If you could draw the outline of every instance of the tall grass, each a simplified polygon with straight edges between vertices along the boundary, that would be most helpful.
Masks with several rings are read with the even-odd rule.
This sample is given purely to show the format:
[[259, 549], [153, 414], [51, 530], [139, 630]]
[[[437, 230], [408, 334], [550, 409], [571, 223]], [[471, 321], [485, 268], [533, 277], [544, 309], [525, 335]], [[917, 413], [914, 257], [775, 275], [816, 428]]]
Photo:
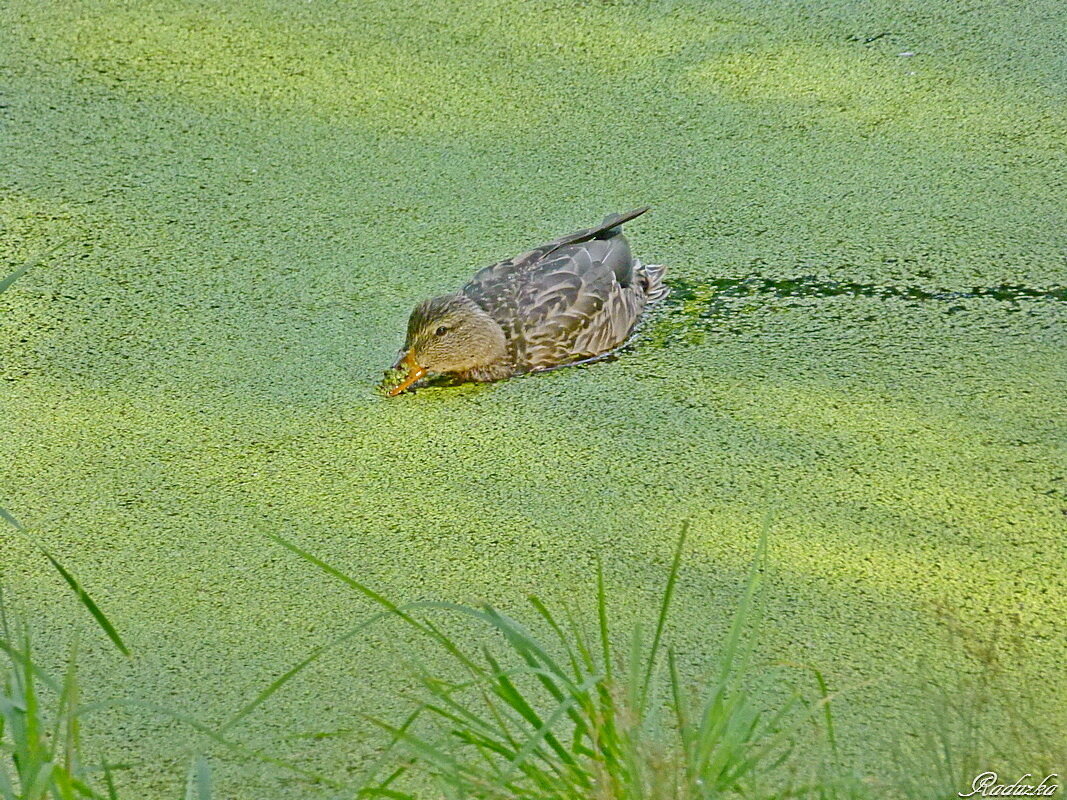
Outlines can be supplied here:
[[[11, 513], [0, 507], [0, 517], [34, 545], [58, 572], [82, 604], [113, 643], [125, 655], [129, 655], [129, 650], [114, 626], [92, 598], [71, 573], [42, 545], [31, 534]], [[0, 293], [6, 291], [14, 282], [47, 257], [58, 250], [70, 241], [68, 237], [28, 260], [0, 281]]]
[[106, 764], [95, 776], [82, 764], [81, 753], [79, 708], [80, 699], [76, 673], [77, 645], [72, 647], [63, 676], [57, 680], [35, 663], [28, 631], [14, 631], [0, 593], [0, 650], [4, 657], [0, 662], [0, 756], [0, 800], [41, 800], [48, 797], [58, 800], [74, 800], [78, 798], [106, 798], [112, 800], [116, 797], [110, 769]]
[[[279, 536], [271, 539], [373, 600], [438, 649], [453, 669], [415, 669], [424, 700], [402, 724], [371, 719], [391, 736], [390, 748], [403, 747], [443, 797], [494, 800], [698, 800], [750, 793], [755, 786], [765, 784], [789, 756], [797, 718], [810, 717], [794, 698], [769, 711], [760, 708], [746, 688], [752, 644], [744, 629], [754, 621], [766, 550], [767, 531], [762, 534], [741, 600], [710, 680], [694, 688], [686, 681], [666, 637], [686, 536], [683, 528], [651, 626], [636, 625], [623, 636], [610, 623], [603, 571], [597, 566], [594, 625], [586, 625], [571, 612], [555, 613], [536, 595], [529, 598], [532, 616], [541, 633], [491, 606], [474, 607], [447, 603], [424, 603], [403, 608]], [[433, 612], [454, 614], [503, 643], [500, 651], [486, 645], [473, 652], [431, 619]], [[395, 787], [395, 774], [362, 790], [365, 796], [409, 797]]]
[[71, 241], [71, 237], [67, 237], [29, 259], [9, 274], [0, 280], [0, 293], [4, 292], [17, 280], [50, 255], [54, 253]]
[[1031, 694], [1018, 685], [1009, 667], [1030, 657], [1031, 634], [1016, 613], [994, 619], [992, 625], [975, 626], [964, 621], [955, 609], [941, 601], [931, 606], [947, 637], [943, 648], [960, 668], [942, 684], [927, 684], [917, 693], [916, 702], [930, 711], [927, 723], [917, 735], [899, 743], [893, 755], [893, 787], [905, 800], [925, 800], [932, 797], [955, 797], [959, 791], [968, 791], [975, 776], [993, 770], [1009, 783], [1029, 772], [1036, 777], [1031, 783], [1038, 784], [1043, 776], [1062, 773], [1067, 760], [1067, 740], [1048, 736], [1039, 724], [1044, 710]]
[[[597, 566], [593, 604], [588, 614], [552, 611], [539, 597], [531, 597], [526, 623], [493, 607], [438, 603], [398, 604], [279, 536], [271, 539], [375, 602], [381, 609], [286, 671], [218, 728], [148, 703], [126, 699], [85, 705], [77, 679], [77, 645], [73, 646], [61, 675], [53, 676], [36, 661], [27, 628], [11, 623], [0, 594], [0, 800], [118, 800], [116, 766], [85, 759], [80, 733], [91, 712], [105, 705], [161, 714], [197, 730], [204, 742], [247, 764], [270, 763], [334, 798], [537, 800], [705, 800], [716, 798], [832, 800], [872, 800], [890, 796], [910, 800], [943, 800], [966, 788], [977, 773], [997, 766], [1006, 754], [977, 744], [988, 717], [982, 705], [1001, 693], [994, 684], [1000, 662], [982, 654], [994, 669], [980, 674], [976, 692], [943, 693], [930, 707], [932, 721], [913, 749], [898, 752], [879, 780], [861, 779], [834, 758], [837, 745], [828, 687], [818, 670], [808, 698], [795, 695], [763, 709], [749, 690], [767, 540], [763, 535], [713, 671], [701, 682], [690, 685], [671, 646], [670, 611], [675, 601], [686, 534], [682, 531], [657, 605], [648, 623], [620, 628], [612, 621], [603, 571]], [[239, 725], [325, 652], [390, 619], [438, 651], [433, 668], [414, 662], [419, 697], [410, 713], [401, 720], [363, 719], [388, 735], [378, 759], [357, 783], [337, 782], [266, 751], [248, 749], [232, 738]], [[184, 785], [185, 800], [211, 800], [213, 787], [209, 761], [194, 754]], [[813, 736], [825, 741], [831, 757], [820, 759], [817, 746], [798, 757], [798, 743]], [[1051, 748], [1050, 772], [1063, 751]], [[462, 634], [449, 634], [458, 620]], [[1039, 751], [1025, 747], [1027, 759]]]
[[[86, 758], [81, 739], [81, 730], [87, 715], [100, 706], [84, 704], [77, 672], [78, 651], [77, 640], [71, 647], [61, 677], [53, 676], [35, 656], [28, 627], [17, 625], [9, 616], [0, 585], [0, 800], [120, 800], [116, 785], [116, 771], [127, 767], [102, 761], [95, 765]], [[198, 756], [193, 759], [184, 796], [187, 800], [209, 800], [212, 796], [211, 774], [206, 760]]]
[[37, 549], [60, 575], [64, 581], [75, 594], [81, 604], [116, 647], [125, 655], [130, 655], [129, 649], [113, 624], [72, 573], [41, 544], [30, 533], [16, 518], [4, 509], [0, 507], [0, 517], [7, 522]]
[[[111, 770], [105, 763], [95, 776], [82, 764], [80, 737], [80, 696], [76, 673], [77, 645], [72, 646], [62, 678], [56, 679], [34, 662], [29, 630], [16, 631], [9, 619], [0, 585], [0, 688], [0, 800], [42, 800], [49, 797], [59, 800], [74, 800], [78, 798], [116, 798]], [[70, 571], [36, 540], [14, 516], [0, 507], [0, 517], [32, 543], [58, 572], [99, 626], [122, 653], [128, 655], [129, 650], [111, 622]], [[1, 294], [26, 272], [69, 241], [63, 240], [25, 263], [0, 281]]]

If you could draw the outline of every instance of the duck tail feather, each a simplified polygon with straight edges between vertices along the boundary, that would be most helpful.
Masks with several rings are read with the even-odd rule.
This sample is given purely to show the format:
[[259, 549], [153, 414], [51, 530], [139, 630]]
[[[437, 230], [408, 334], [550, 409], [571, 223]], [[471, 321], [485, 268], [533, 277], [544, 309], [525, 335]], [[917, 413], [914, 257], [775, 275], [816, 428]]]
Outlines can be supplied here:
[[627, 222], [649, 211], [651, 207], [647, 206], [620, 214], [611, 214], [605, 217], [601, 224], [596, 229], [593, 238], [598, 239], [609, 239], [622, 233], [622, 225]]
[[624, 214], [608, 215], [601, 224], [592, 228], [583, 229], [555, 240], [545, 245], [541, 253], [541, 259], [545, 257], [561, 247], [597, 239], [609, 239], [619, 234], [623, 224], [648, 211], [650, 207], [644, 207]]
[[642, 264], [643, 275], [644, 279], [646, 298], [648, 303], [654, 303], [666, 297], [670, 292], [670, 288], [665, 282], [666, 265]]

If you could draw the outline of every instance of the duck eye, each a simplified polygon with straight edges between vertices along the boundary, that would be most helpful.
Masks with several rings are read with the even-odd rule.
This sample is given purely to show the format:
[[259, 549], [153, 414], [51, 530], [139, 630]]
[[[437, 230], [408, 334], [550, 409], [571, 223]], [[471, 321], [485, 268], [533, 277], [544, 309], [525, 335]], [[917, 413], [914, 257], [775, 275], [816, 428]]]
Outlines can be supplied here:
[[435, 330], [435, 335], [439, 337], [444, 336], [448, 332], [448, 328], [442, 325]]

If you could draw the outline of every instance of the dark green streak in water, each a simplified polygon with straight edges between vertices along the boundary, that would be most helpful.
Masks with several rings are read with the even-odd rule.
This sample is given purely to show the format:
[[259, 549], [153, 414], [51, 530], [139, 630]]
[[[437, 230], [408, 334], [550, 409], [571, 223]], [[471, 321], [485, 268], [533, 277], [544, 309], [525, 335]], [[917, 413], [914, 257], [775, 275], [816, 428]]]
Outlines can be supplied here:
[[966, 290], [928, 289], [912, 286], [890, 286], [826, 280], [811, 276], [781, 279], [773, 279], [753, 275], [739, 278], [721, 278], [698, 282], [677, 279], [667, 280], [672, 289], [668, 304], [702, 299], [706, 295], [731, 298], [770, 295], [781, 298], [803, 298], [848, 296], [890, 299], [894, 298], [916, 301], [949, 301], [974, 298], [988, 298], [999, 301], [1016, 302], [1027, 300], [1042, 300], [1067, 301], [1067, 287], [1055, 286], [1043, 289], [1010, 284], [987, 287], [976, 287]]

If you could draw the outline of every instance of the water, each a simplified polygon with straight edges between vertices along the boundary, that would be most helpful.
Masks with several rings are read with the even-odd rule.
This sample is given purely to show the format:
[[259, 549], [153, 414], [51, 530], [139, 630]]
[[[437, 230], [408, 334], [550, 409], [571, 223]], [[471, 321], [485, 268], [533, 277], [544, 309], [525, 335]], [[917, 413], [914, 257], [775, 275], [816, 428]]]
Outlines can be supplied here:
[[[604, 556], [612, 604], [621, 622], [649, 612], [683, 519], [693, 523], [670, 640], [695, 678], [713, 661], [768, 509], [772, 517], [766, 620], [757, 657], [816, 665], [843, 699], [836, 716], [840, 739], [859, 768], [878, 771], [897, 742], [926, 728], [914, 687], [970, 673], [974, 660], [947, 644], [945, 610], [981, 642], [1013, 623], [1025, 652], [1005, 660], [1005, 679], [1037, 705], [1031, 724], [1063, 741], [1066, 596], [1063, 565], [1066, 230], [1062, 4], [925, 5], [828, 3], [804, 6], [674, 3], [286, 4], [255, 0], [185, 11], [151, 1], [123, 7], [78, 0], [63, 4], [17, 3], [0, 29], [1, 117], [12, 144], [0, 170], [0, 240], [9, 268], [72, 237], [0, 298], [0, 501], [70, 566], [117, 625], [136, 657], [117, 660], [49, 567], [20, 540], [3, 540], [5, 595], [32, 612], [43, 655], [59, 660], [79, 624], [89, 692], [164, 701], [213, 721], [224, 719], [289, 666], [369, 613], [369, 605], [282, 552], [260, 533], [277, 531], [398, 600], [490, 601], [516, 611], [527, 594], [590, 602], [596, 554]], [[435, 387], [387, 400], [373, 388], [401, 345], [408, 312], [419, 299], [459, 287], [478, 267], [621, 210], [650, 203], [654, 210], [627, 227], [636, 255], [668, 266], [673, 293], [614, 360], [481, 386]], [[374, 738], [353, 723], [364, 712], [391, 718], [409, 707], [393, 690], [404, 643], [386, 628], [333, 652], [245, 722], [238, 737], [339, 777], [373, 748]], [[197, 737], [152, 717], [111, 713], [86, 733], [145, 768], [125, 777], [136, 797], [176, 796], [170, 756]], [[258, 799], [297, 792], [266, 769], [245, 786], [227, 761], [218, 780]]]

